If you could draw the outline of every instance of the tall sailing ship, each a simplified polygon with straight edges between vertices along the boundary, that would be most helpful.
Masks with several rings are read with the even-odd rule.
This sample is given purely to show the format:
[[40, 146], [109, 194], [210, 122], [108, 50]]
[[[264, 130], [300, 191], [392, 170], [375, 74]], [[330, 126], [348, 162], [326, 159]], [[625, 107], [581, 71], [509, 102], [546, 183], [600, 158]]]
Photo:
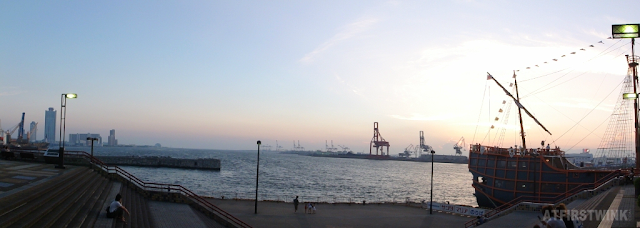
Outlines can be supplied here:
[[[610, 122], [598, 150], [593, 166], [587, 167], [583, 164], [572, 164], [565, 156], [565, 152], [556, 146], [552, 147], [542, 142], [541, 147], [529, 147], [525, 138], [523, 123], [522, 112], [526, 113], [536, 124], [550, 135], [552, 134], [521, 104], [515, 70], [513, 75], [514, 81], [511, 86], [515, 85], [510, 92], [489, 73], [488, 80], [493, 80], [501, 88], [517, 107], [518, 112], [521, 144], [508, 147], [508, 148], [490, 145], [474, 144], [470, 145], [468, 168], [473, 177], [473, 186], [478, 205], [487, 208], [495, 208], [506, 204], [511, 205], [519, 201], [542, 202], [556, 202], [586, 189], [592, 189], [605, 183], [613, 178], [633, 172], [632, 168], [637, 166], [632, 145], [622, 149], [624, 143], [619, 140], [634, 140], [631, 120], [638, 119], [637, 100], [622, 100], [624, 94], [637, 94], [636, 88], [638, 84], [637, 73], [638, 57], [634, 55], [632, 39], [632, 55], [627, 57], [627, 62], [629, 67], [619, 99], [610, 121], [621, 121], [630, 126], [621, 128]], [[635, 143], [639, 139], [636, 128]], [[634, 109], [631, 102], [635, 104]]]

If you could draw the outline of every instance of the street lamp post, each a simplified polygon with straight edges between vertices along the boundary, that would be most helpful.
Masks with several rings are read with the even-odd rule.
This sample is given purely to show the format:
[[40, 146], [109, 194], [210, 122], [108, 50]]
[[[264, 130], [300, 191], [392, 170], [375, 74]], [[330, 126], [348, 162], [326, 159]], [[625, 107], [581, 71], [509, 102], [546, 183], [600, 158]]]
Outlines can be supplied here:
[[638, 64], [634, 49], [635, 42], [635, 38], [640, 38], [640, 24], [617, 24], [612, 26], [612, 38], [615, 39], [631, 38], [631, 47], [632, 55], [627, 57], [629, 68], [629, 73], [633, 75], [633, 94], [626, 93], [622, 95], [624, 99], [633, 99], [634, 101], [635, 139], [635, 147], [636, 161], [635, 168], [636, 170], [640, 169], [640, 159], [638, 159], [640, 156], [640, 128], [638, 110], [639, 110], [637, 85], [638, 83], [638, 77], [637, 68]]
[[258, 140], [257, 142], [258, 148], [257, 161], [257, 165], [256, 182], [256, 187], [255, 204], [255, 209], [254, 213], [257, 214], [258, 196], [258, 188], [259, 170], [259, 161], [260, 161], [259, 157], [260, 153], [259, 148], [260, 150], [261, 141]]
[[87, 137], [87, 140], [91, 140], [91, 151], [90, 166], [93, 165], [94, 157], [94, 152], [93, 154], [94, 148], [94, 141], [98, 140], [98, 138], [92, 137]]
[[67, 93], [69, 94], [62, 94], [61, 97], [61, 112], [62, 112], [60, 116], [61, 118], [60, 135], [59, 152], [58, 156], [59, 160], [59, 165], [54, 168], [64, 169], [65, 168], [64, 163], [64, 154], [66, 123], [66, 102], [67, 98], [72, 99], [77, 98], [77, 94], [71, 93]]
[[433, 181], [434, 163], [434, 157], [435, 151], [433, 150], [431, 150], [431, 163], [432, 167], [431, 172], [431, 185], [430, 202], [430, 211], [429, 209], [430, 214], [432, 214], [433, 202]]

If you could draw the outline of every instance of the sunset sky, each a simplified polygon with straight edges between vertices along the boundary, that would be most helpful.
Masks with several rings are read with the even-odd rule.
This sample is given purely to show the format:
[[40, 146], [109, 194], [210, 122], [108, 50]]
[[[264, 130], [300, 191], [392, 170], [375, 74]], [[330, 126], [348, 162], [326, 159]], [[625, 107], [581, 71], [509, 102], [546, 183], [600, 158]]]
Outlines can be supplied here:
[[[620, 84], [627, 72], [625, 54], [631, 54], [630, 40], [611, 40], [611, 24], [640, 23], [638, 1], [455, 1], [78, 1], [10, 1], [0, 2], [0, 120], [5, 131], [19, 123], [22, 111], [26, 113], [25, 127], [32, 121], [39, 122], [38, 140], [43, 138], [45, 110], [51, 107], [59, 111], [61, 93], [78, 93], [78, 99], [68, 100], [66, 133], [100, 133], [105, 141], [111, 129], [115, 129], [120, 144], [160, 144], [170, 147], [219, 149], [255, 149], [257, 139], [275, 148], [276, 140], [285, 149], [291, 149], [294, 139], [307, 149], [325, 149], [325, 139], [359, 152], [368, 152], [374, 123], [378, 121], [382, 136], [391, 143], [391, 152], [395, 155], [411, 144], [419, 144], [419, 131], [424, 131], [427, 144], [433, 146], [437, 153], [453, 154], [453, 143], [464, 136], [466, 143], [495, 144], [495, 132], [487, 133], [507, 96], [494, 82], [487, 80], [487, 71], [505, 86], [512, 82], [513, 70], [517, 71], [522, 102], [553, 135], [548, 135], [527, 116], [524, 121], [530, 147], [539, 146], [542, 139], [575, 153], [584, 148], [596, 149], [619, 94]], [[503, 145], [521, 144], [513, 139], [517, 131], [507, 131]], [[515, 128], [517, 120], [512, 109], [507, 128]]]

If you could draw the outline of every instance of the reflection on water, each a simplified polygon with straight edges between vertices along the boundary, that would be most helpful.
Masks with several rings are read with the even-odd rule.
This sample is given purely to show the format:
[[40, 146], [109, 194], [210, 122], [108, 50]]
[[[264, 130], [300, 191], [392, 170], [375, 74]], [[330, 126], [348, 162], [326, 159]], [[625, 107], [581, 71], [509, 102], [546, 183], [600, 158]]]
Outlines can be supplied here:
[[[429, 199], [430, 185], [431, 163], [318, 157], [312, 157], [271, 152], [261, 152], [260, 161], [259, 194], [261, 199], [284, 199], [291, 201], [295, 195], [301, 196], [304, 200], [316, 200], [345, 202], [349, 201], [358, 202], [365, 200], [372, 202], [384, 201], [404, 202], [408, 196], [410, 201], [417, 202]], [[237, 197], [250, 199], [255, 197], [256, 160], [257, 156], [256, 151], [229, 151], [167, 148], [141, 148], [137, 147], [123, 148], [97, 147], [94, 154], [101, 156], [109, 155], [118, 156], [126, 155], [143, 156], [169, 156], [177, 158], [216, 158], [221, 160], [221, 171], [164, 168], [122, 167], [146, 182], [179, 184], [201, 195], [219, 197], [224, 196], [228, 198]], [[472, 177], [465, 164], [434, 163], [434, 201], [449, 201], [453, 204], [477, 205], [471, 185]], [[87, 148], [68, 148], [72, 150], [90, 150]]]

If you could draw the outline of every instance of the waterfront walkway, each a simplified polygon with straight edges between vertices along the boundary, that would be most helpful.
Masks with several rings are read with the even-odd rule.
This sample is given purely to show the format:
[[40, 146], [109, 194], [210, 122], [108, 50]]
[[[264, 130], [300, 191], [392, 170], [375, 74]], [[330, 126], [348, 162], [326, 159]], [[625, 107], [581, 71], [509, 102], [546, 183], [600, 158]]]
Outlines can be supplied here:
[[230, 200], [208, 199], [212, 203], [254, 227], [278, 228], [313, 227], [434, 227], [464, 227], [464, 223], [470, 221], [471, 217], [433, 211], [431, 216], [428, 210], [396, 204], [369, 204], [365, 205], [359, 204], [316, 204], [316, 214], [305, 214], [303, 201], [299, 204], [298, 212], [294, 214], [294, 207], [292, 203], [274, 202], [258, 202], [258, 214], [254, 214], [255, 201], [243, 200]]
[[[639, 227], [637, 223], [640, 219], [640, 207], [638, 207], [634, 198], [634, 185], [630, 185], [616, 186], [589, 199], [579, 199], [566, 205], [569, 210], [576, 210], [579, 212], [585, 211], [586, 215], [582, 221], [584, 228], [632, 228]], [[530, 228], [539, 223], [538, 216], [543, 217], [540, 211], [516, 211], [488, 222], [480, 227], [505, 228], [518, 228], [516, 227]], [[599, 213], [604, 216], [604, 220], [601, 216], [596, 216]]]
[[[66, 169], [55, 169], [53, 164], [0, 160], [0, 221], [3, 221], [0, 227], [60, 227], [64, 226], [75, 227], [191, 227], [195, 228], [216, 227], [225, 227], [187, 204], [163, 202], [150, 200], [120, 182], [108, 179], [85, 166], [66, 165]], [[128, 224], [106, 218], [105, 208], [112, 202], [119, 192], [122, 196], [124, 205], [131, 212], [131, 216], [126, 216]]]
[[[119, 182], [107, 179], [87, 167], [68, 165], [66, 169], [53, 169], [54, 165], [40, 163], [0, 160], [0, 203], [0, 220], [4, 222], [13, 221], [9, 227], [20, 227], [24, 224], [54, 224], [50, 226], [76, 224], [77, 216], [82, 215], [87, 220], [95, 219], [94, 227], [224, 227], [187, 204], [163, 202], [147, 199]], [[317, 204], [316, 214], [305, 214], [302, 201], [296, 214], [292, 202], [258, 202], [258, 214], [254, 214], [254, 200], [234, 200], [206, 199], [210, 202], [253, 227], [416, 227], [463, 227], [472, 217], [434, 211], [432, 216], [427, 210], [402, 204]], [[614, 187], [589, 199], [581, 199], [568, 204], [569, 209], [622, 211], [628, 220], [590, 220], [584, 222], [584, 228], [636, 227], [636, 221], [640, 221], [640, 209], [635, 203], [633, 185], [623, 185]], [[529, 212], [517, 211], [488, 222], [480, 227], [533, 227], [540, 212]], [[123, 194], [124, 203], [133, 213], [127, 225], [105, 218], [103, 211], [118, 192]], [[59, 203], [45, 201], [46, 195], [56, 189], [68, 196]], [[45, 192], [36, 198], [20, 203], [15, 202], [16, 198], [32, 197], [34, 191]], [[17, 211], [26, 211], [33, 222], [26, 221]], [[56, 220], [50, 220], [51, 211], [57, 212]], [[84, 195], [75, 200], [73, 195]], [[50, 212], [38, 212], [44, 209]], [[64, 207], [64, 212], [57, 208]], [[95, 192], [92, 197], [90, 192]]]
[[[20, 227], [24, 222], [20, 218], [25, 215], [15, 213], [18, 207], [30, 216], [41, 217], [36, 224], [73, 224], [71, 220], [75, 220], [79, 213], [88, 212], [82, 215], [84, 220], [94, 220], [89, 227], [225, 227], [186, 204], [164, 202], [147, 199], [122, 183], [107, 179], [84, 166], [67, 165], [67, 169], [54, 169], [55, 165], [40, 163], [0, 160], [0, 201], [10, 205], [20, 205], [13, 208], [0, 208], [0, 220], [16, 222], [11, 227]], [[274, 202], [259, 202], [258, 207], [259, 213], [254, 215], [254, 201], [206, 199], [253, 227], [427, 227], [463, 227], [470, 217], [437, 212], [430, 216], [429, 210], [397, 204], [317, 204], [316, 214], [305, 214], [302, 201], [296, 214], [292, 203]], [[128, 223], [124, 224], [105, 217], [104, 209], [113, 199], [118, 192], [123, 195], [124, 204], [132, 213], [131, 217], [126, 216]], [[54, 185], [67, 195], [64, 200], [57, 203], [45, 201], [48, 193]], [[25, 195], [35, 195], [31, 192], [39, 192], [36, 200], [43, 200], [43, 204], [35, 205], [30, 201], [16, 204], [16, 200], [24, 200]], [[63, 212], [59, 207], [75, 201], [84, 203], [65, 207]], [[47, 221], [51, 214], [50, 210], [57, 213], [55, 220]], [[91, 179], [100, 179], [101, 185], [89, 184]], [[46, 212], [40, 212], [39, 208], [48, 208]], [[77, 199], [73, 195], [79, 195]], [[89, 207], [84, 205], [94, 205]]]

